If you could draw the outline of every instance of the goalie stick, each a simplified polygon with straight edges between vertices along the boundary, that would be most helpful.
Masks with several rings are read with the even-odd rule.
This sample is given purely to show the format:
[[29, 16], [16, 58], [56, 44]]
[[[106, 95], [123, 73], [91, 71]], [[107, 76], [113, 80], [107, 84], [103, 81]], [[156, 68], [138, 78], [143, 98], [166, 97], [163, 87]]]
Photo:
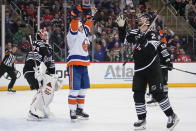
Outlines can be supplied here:
[[[171, 1], [163, 5], [161, 9], [158, 11], [156, 12], [158, 12], [156, 16], [149, 27], [148, 28], [146, 32], [145, 31], [145, 36], [147, 32], [153, 27], [155, 22], [160, 14], [165, 8], [166, 7], [173, 3], [174, 1], [175, 0], [171, 0]], [[123, 64], [124, 67], [125, 65], [128, 61], [128, 60], [127, 58]], [[134, 52], [133, 50], [131, 53], [131, 56], [133, 56]], [[125, 38], [126, 40], [127, 35]]]
[[[38, 68], [36, 60], [33, 46], [32, 39], [31, 35], [29, 35], [30, 42], [32, 50], [33, 58], [34, 56], [34, 61], [36, 68], [37, 70]], [[44, 107], [45, 110], [45, 101], [43, 95], [42, 86], [41, 82], [38, 81], [40, 89], [42, 99]]]

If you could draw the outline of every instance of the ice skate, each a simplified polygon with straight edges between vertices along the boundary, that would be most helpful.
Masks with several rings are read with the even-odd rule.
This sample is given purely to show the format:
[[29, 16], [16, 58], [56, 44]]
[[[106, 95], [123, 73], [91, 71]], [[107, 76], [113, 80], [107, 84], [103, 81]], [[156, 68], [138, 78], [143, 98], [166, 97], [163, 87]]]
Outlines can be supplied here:
[[16, 93], [15, 92], [17, 91], [12, 89], [13, 88], [8, 88], [8, 92]]
[[173, 115], [168, 117], [167, 128], [169, 131], [172, 131], [177, 124], [178, 124], [179, 120], [178, 116], [174, 113]]
[[41, 119], [39, 116], [34, 114], [30, 111], [29, 112], [27, 120], [30, 121], [40, 121]]
[[146, 119], [142, 120], [138, 120], [138, 121], [134, 123], [134, 129], [137, 130], [142, 130], [146, 129]]
[[72, 122], [76, 122], [77, 121], [77, 117], [75, 109], [74, 111], [72, 110], [70, 110], [70, 117]]
[[80, 119], [89, 119], [89, 115], [82, 110], [84, 109], [78, 108], [77, 107], [76, 114]]

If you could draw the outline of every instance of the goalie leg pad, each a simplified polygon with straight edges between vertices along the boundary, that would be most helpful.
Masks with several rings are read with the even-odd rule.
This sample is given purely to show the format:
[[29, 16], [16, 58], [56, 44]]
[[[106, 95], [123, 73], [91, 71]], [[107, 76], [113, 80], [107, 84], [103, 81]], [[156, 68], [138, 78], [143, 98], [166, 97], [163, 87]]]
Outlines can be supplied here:
[[30, 110], [29, 113], [34, 116], [37, 116], [39, 118], [43, 118], [44, 116], [44, 109], [42, 96], [40, 90], [38, 90], [38, 91], [34, 97], [30, 106]]

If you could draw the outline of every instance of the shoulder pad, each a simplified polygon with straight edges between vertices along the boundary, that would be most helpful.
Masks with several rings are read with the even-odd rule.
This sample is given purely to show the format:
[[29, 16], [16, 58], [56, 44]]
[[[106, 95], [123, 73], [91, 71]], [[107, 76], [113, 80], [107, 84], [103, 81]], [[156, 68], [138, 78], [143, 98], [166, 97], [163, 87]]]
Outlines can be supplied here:
[[129, 30], [127, 31], [128, 35], [132, 34], [136, 34], [134, 35], [138, 34], [139, 29], [132, 29], [134, 30]]

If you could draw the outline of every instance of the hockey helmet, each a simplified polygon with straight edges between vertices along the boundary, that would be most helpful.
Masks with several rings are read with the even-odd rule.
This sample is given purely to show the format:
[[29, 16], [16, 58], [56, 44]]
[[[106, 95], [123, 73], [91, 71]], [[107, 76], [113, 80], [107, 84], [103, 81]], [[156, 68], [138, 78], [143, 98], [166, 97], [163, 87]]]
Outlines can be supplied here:
[[142, 14], [138, 17], [139, 20], [144, 18], [146, 22], [149, 21], [149, 24], [147, 25], [151, 24], [152, 20], [153, 20], [152, 16], [146, 13]]
[[44, 29], [40, 29], [36, 34], [36, 39], [39, 40], [44, 40], [44, 41], [48, 40], [48, 36], [49, 38], [48, 33], [46, 29], [47, 28], [42, 28]]

